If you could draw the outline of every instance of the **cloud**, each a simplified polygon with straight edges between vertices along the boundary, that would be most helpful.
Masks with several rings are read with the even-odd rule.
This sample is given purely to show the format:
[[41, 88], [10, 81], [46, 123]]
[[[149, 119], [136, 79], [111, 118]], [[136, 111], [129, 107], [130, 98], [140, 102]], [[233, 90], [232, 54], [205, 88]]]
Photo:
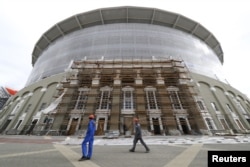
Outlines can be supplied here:
[[223, 68], [227, 79], [233, 87], [245, 93], [250, 97], [250, 90], [248, 77], [250, 53], [249, 47], [250, 37], [250, 24], [248, 21], [250, 17], [250, 12], [247, 1], [226, 0], [228, 1], [194, 0], [139, 0], [135, 1], [129, 0], [107, 0], [103, 1], [95, 0], [88, 1], [76, 0], [55, 0], [51, 1], [47, 0], [1, 0], [0, 11], [0, 64], [0, 85], [11, 85], [15, 88], [21, 89], [24, 85], [28, 76], [32, 70], [31, 61], [31, 55], [35, 44], [42, 34], [57, 23], [73, 15], [91, 10], [113, 6], [136, 6], [153, 7], [181, 14], [198, 22], [212, 32], [220, 42], [223, 50], [225, 63]]

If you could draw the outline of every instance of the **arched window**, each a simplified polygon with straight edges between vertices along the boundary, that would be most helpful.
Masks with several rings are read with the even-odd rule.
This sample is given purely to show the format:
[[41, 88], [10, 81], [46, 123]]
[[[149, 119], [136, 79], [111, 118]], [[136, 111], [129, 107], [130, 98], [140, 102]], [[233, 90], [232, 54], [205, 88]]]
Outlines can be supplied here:
[[[48, 103], [42, 103], [39, 109], [39, 112], [46, 108], [46, 104]], [[28, 112], [30, 108], [28, 108], [27, 107], [26, 112]], [[28, 106], [31, 107], [31, 104]]]
[[25, 100], [21, 100], [15, 107], [11, 113], [11, 115], [15, 115], [20, 109], [24, 101]]
[[240, 101], [235, 98], [232, 99], [235, 101], [235, 102], [238, 108], [243, 114], [247, 114], [246, 110], [244, 109], [240, 102]]
[[[28, 113], [29, 112], [32, 105], [33, 104], [28, 104], [27, 108], [25, 109], [25, 113]], [[42, 105], [44, 104], [43, 102]], [[41, 111], [40, 109], [39, 112]], [[46, 103], [45, 102], [45, 104], [46, 104]], [[44, 106], [44, 108], [45, 108], [45, 107]]]
[[215, 102], [211, 102], [211, 105], [215, 111], [219, 111], [219, 110]]
[[229, 112], [232, 113], [233, 113], [233, 111], [230, 105], [228, 104], [226, 104], [226, 106]]

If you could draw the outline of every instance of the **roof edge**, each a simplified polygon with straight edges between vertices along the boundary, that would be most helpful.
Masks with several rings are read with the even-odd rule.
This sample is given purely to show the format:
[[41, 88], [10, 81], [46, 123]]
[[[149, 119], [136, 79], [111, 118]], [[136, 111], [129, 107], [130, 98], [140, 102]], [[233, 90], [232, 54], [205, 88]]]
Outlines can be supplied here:
[[207, 44], [215, 53], [222, 64], [223, 64], [224, 55], [220, 44], [213, 34], [204, 27], [199, 23], [192, 20], [182, 15], [175, 13], [159, 9], [153, 8], [144, 7], [126, 6], [118, 7], [103, 8], [97, 9], [82, 13], [77, 14], [63, 20], [59, 22], [46, 31], [40, 38], [35, 45], [32, 54], [32, 65], [34, 65], [37, 60], [44, 50], [46, 50], [49, 45], [58, 39], [68, 34], [78, 30], [93, 26], [100, 25], [116, 23], [138, 23], [158, 25], [168, 27], [182, 31], [190, 34], [198, 38]]

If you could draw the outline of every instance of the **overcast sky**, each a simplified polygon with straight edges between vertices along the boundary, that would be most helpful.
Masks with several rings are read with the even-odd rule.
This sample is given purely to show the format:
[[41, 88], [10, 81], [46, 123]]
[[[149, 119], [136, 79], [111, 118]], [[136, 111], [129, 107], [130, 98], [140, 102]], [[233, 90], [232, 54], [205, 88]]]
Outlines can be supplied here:
[[249, 75], [250, 67], [249, 60], [250, 62], [250, 1], [246, 0], [0, 0], [0, 86], [5, 86], [19, 90], [23, 88], [32, 69], [31, 60], [31, 55], [35, 44], [41, 36], [46, 31], [57, 23], [73, 15], [95, 9], [99, 8], [119, 6], [133, 6], [152, 7], [180, 14], [198, 22], [212, 32], [221, 44], [224, 54], [224, 62], [223, 67], [226, 78], [231, 85], [243, 93], [250, 97], [250, 79]]

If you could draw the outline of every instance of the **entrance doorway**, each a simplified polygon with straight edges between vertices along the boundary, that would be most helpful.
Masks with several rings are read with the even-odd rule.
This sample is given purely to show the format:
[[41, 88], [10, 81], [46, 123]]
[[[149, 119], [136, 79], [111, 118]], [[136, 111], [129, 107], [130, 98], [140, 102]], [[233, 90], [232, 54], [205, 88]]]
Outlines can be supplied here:
[[182, 118], [179, 118], [182, 129], [183, 133], [185, 134], [189, 134], [189, 130], [187, 124], [186, 119]]
[[105, 122], [105, 118], [100, 118], [98, 121], [98, 127], [96, 131], [96, 135], [104, 135], [104, 128]]
[[124, 117], [123, 128], [124, 134], [129, 136], [130, 135], [132, 134], [134, 129], [133, 128], [133, 117]]
[[152, 118], [154, 130], [154, 134], [156, 135], [160, 135], [161, 133], [159, 121], [159, 118]]
[[71, 123], [69, 131], [68, 130], [68, 135], [74, 135], [75, 133], [78, 121], [79, 118], [73, 118]]

